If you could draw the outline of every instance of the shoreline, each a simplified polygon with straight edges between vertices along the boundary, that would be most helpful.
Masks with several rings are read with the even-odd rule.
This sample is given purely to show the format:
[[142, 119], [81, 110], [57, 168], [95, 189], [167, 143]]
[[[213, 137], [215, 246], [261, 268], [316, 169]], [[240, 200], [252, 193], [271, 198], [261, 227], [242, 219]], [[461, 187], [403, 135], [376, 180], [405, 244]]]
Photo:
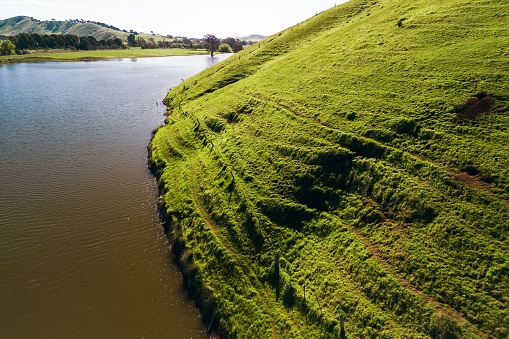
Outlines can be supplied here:
[[112, 59], [135, 58], [156, 57], [179, 56], [205, 55], [209, 53], [205, 50], [200, 50], [178, 49], [136, 49], [114, 50], [73, 51], [64, 50], [54, 51], [39, 51], [23, 55], [16, 55], [0, 56], [0, 65], [5, 64], [9, 64], [29, 62], [69, 62], [94, 61]]
[[147, 146], [147, 164], [150, 171], [156, 179], [158, 187], [159, 197], [157, 204], [158, 213], [165, 235], [170, 243], [172, 256], [175, 263], [183, 277], [183, 287], [188, 291], [188, 297], [192, 300], [199, 311], [202, 318], [202, 323], [206, 329], [206, 333], [205, 338], [220, 338], [221, 329], [220, 324], [220, 319], [216, 317], [217, 305], [217, 301], [213, 294], [212, 290], [203, 283], [201, 275], [193, 261], [193, 251], [187, 248], [186, 240], [183, 235], [181, 226], [178, 220], [174, 220], [167, 212], [168, 207], [162, 198], [164, 194], [164, 183], [161, 178], [161, 174], [164, 168], [160, 168], [153, 159], [151, 145], [155, 132], [164, 124], [153, 130], [151, 139]]

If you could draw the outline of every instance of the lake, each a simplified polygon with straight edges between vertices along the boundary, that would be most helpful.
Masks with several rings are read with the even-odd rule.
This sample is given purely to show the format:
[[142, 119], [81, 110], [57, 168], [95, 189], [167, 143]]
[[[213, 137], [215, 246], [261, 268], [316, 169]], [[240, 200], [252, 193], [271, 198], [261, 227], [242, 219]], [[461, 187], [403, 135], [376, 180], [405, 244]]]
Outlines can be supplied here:
[[131, 59], [68, 63], [28, 63], [0, 65], [0, 338], [203, 338], [205, 334], [199, 313], [182, 288], [182, 278], [173, 264], [171, 252], [157, 215], [157, 184], [147, 168], [147, 146], [153, 129], [163, 122], [165, 109], [161, 102], [169, 89], [188, 77], [229, 56], [219, 55], [214, 57], [200, 56]]

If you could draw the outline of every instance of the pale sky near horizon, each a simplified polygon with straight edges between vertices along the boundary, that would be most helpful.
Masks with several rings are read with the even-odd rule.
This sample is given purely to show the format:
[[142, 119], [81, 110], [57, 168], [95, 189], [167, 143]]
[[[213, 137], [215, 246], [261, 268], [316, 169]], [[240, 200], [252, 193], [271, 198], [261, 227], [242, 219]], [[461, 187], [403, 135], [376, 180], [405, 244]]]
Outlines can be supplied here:
[[244, 2], [240, 1], [226, 0], [207, 1], [203, 0], [187, 1], [161, 0], [146, 0], [135, 3], [123, 0], [0, 0], [0, 20], [22, 15], [33, 17], [40, 20], [50, 20], [81, 19], [102, 22], [123, 29], [147, 33], [151, 31], [158, 34], [200, 38], [209, 33], [214, 34], [220, 38], [247, 36], [251, 34], [271, 35], [307, 19], [318, 13], [347, 1], [341, 0], [294, 1], [286, 0], [260, 0]]

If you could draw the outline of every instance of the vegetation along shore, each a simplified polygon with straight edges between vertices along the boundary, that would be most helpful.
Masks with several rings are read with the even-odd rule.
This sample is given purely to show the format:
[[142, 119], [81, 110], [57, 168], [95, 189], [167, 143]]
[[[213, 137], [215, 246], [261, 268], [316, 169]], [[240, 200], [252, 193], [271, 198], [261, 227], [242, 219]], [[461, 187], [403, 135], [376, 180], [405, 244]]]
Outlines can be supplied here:
[[126, 49], [99, 50], [77, 51], [60, 50], [54, 51], [33, 51], [32, 53], [19, 55], [8, 55], [0, 56], [0, 63], [33, 62], [56, 61], [82, 61], [108, 59], [132, 58], [147, 57], [177, 56], [196, 55], [201, 55], [209, 53], [205, 50], [183, 49], [178, 48], [172, 49], [151, 49], [130, 48]]
[[[141, 33], [132, 30], [128, 32], [103, 23], [80, 20], [58, 21], [41, 21], [28, 17], [20, 16], [0, 21], [0, 63], [51, 61], [77, 61], [106, 59], [206, 54], [215, 52], [224, 53], [235, 53], [241, 51], [245, 45], [250, 45], [255, 42], [251, 40], [241, 40], [233, 38], [220, 39], [209, 33], [202, 38], [175, 37], [171, 35], [161, 36], [153, 33], [149, 34]], [[246, 38], [257, 39], [261, 37], [253, 35]]]
[[224, 338], [508, 338], [509, 327], [509, 3], [504, 0], [441, 0], [351, 0], [252, 46], [174, 87], [165, 99], [169, 114], [165, 125], [155, 130], [149, 149], [150, 167], [159, 180], [161, 215], [192, 294], [211, 328]]

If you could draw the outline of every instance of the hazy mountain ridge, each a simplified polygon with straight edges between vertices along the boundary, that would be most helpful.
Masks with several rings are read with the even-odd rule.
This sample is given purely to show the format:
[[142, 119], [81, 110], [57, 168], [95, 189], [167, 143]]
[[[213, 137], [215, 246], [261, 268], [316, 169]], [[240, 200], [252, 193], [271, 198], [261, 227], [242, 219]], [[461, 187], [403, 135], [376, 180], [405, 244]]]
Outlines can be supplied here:
[[236, 38], [242, 41], [251, 41], [256, 42], [264, 39], [268, 37], [267, 36], [256, 34], [252, 34], [252, 35]]

